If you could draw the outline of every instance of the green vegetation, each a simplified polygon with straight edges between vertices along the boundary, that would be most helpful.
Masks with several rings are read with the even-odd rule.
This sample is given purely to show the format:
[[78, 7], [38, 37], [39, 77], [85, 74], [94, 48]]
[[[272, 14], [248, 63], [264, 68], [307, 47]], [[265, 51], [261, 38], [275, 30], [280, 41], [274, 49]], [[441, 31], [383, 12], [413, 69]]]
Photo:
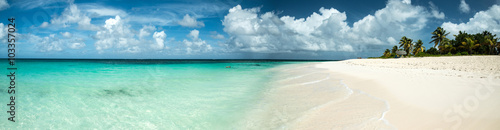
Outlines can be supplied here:
[[496, 37], [496, 35], [491, 33], [487, 31], [483, 31], [482, 33], [473, 34], [469, 34], [461, 31], [456, 35], [452, 35], [456, 38], [451, 40], [447, 38], [448, 33], [442, 27], [438, 27], [435, 31], [431, 33], [432, 35], [430, 44], [434, 43], [434, 47], [432, 47], [427, 50], [423, 45], [423, 43], [420, 39], [415, 42], [411, 39], [405, 36], [400, 39], [399, 46], [393, 46], [392, 50], [386, 49], [382, 56], [379, 58], [389, 58], [397, 56], [396, 51], [400, 50], [404, 50], [407, 54], [405, 56], [425, 57], [430, 56], [450, 56], [473, 55], [498, 55], [500, 52], [500, 39]]

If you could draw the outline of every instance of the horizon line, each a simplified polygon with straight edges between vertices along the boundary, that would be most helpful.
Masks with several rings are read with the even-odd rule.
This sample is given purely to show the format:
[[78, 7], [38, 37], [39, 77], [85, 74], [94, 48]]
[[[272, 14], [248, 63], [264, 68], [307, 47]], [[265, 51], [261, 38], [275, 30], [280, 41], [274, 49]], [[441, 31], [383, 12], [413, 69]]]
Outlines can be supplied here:
[[[182, 60], [197, 61], [340, 61], [342, 60], [324, 59], [223, 59], [225, 58], [217, 59], [139, 59], [131, 58], [133, 59], [117, 58], [72, 58], [14, 58], [14, 60], [170, 60], [174, 61], [178, 60], [178, 61]], [[1, 59], [7, 60], [10, 58], [0, 58]], [[343, 59], [346, 60], [348, 59]]]

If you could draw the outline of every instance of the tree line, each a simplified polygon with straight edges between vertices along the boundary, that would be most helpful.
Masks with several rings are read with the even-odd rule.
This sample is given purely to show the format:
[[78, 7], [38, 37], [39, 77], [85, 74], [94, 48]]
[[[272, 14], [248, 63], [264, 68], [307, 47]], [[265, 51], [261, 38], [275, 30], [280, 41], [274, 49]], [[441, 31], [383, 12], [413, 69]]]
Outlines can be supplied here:
[[381, 57], [384, 58], [399, 56], [396, 52], [399, 51], [405, 51], [407, 56], [415, 56], [419, 57], [428, 56], [435, 56], [444, 55], [448, 56], [455, 55], [498, 55], [500, 52], [500, 40], [495, 36], [497, 35], [485, 30], [481, 33], [473, 34], [469, 34], [463, 31], [459, 31], [458, 35], [452, 35], [456, 38], [451, 40], [446, 37], [449, 35], [443, 28], [439, 27], [432, 33], [432, 40], [429, 44], [433, 44], [435, 45], [427, 50], [420, 39], [415, 42], [411, 39], [405, 36], [402, 37], [399, 43], [399, 48], [396, 44], [391, 50], [387, 48]]

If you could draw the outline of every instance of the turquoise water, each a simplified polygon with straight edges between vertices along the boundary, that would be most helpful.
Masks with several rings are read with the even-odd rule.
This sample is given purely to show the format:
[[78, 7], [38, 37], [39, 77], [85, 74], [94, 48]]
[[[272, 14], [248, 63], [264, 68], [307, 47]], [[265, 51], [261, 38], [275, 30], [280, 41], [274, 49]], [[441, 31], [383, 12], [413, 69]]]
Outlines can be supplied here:
[[[258, 102], [261, 94], [269, 88], [268, 80], [273, 76], [273, 72], [267, 69], [292, 62], [211, 62], [207, 61], [189, 62], [173, 61], [95, 60], [17, 60], [18, 69], [16, 73], [16, 123], [11, 123], [8, 119], [8, 106], [1, 104], [0, 129], [10, 128], [15, 129], [51, 128], [58, 129], [233, 129], [239, 127], [234, 125], [254, 103]], [[7, 92], [9, 82], [7, 76], [0, 76], [0, 102], [5, 105], [10, 101]], [[2, 74], [9, 74], [6, 69], [1, 69]], [[2, 68], [8, 67], [2, 64]], [[225, 66], [232, 66], [226, 69]]]

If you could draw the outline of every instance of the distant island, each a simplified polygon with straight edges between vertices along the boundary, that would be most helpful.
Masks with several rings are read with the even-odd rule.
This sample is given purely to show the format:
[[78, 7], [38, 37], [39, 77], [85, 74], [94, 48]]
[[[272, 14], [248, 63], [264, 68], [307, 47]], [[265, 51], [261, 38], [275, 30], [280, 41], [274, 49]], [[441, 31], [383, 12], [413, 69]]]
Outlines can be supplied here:
[[456, 38], [451, 40], [445, 36], [450, 35], [443, 28], [439, 27], [432, 33], [431, 41], [430, 44], [434, 43], [434, 46], [427, 50], [423, 45], [423, 43], [420, 39], [415, 42], [412, 39], [405, 36], [402, 37], [399, 43], [399, 48], [396, 44], [392, 49], [386, 49], [383, 54], [383, 55], [378, 58], [383, 58], [402, 57], [395, 52], [400, 51], [405, 51], [406, 53], [405, 57], [413, 56], [417, 57], [436, 56], [450, 56], [473, 55], [498, 55], [500, 51], [500, 45], [499, 38], [495, 37], [497, 36], [488, 31], [484, 31], [481, 33], [473, 34], [469, 34], [464, 31], [459, 31], [459, 35], [452, 35]]

